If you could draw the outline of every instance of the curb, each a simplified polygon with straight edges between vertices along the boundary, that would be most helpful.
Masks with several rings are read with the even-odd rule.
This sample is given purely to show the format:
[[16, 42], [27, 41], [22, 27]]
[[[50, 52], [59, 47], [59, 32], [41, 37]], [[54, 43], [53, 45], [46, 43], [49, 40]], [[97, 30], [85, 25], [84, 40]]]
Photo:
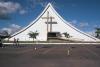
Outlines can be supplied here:
[[[76, 44], [74, 43], [19, 43], [22, 44]], [[97, 43], [92, 43], [92, 45], [97, 45]], [[14, 44], [12, 43], [2, 43], [5, 44]], [[89, 44], [90, 46], [90, 43], [83, 43], [85, 44]], [[84, 44], [82, 43], [76, 43], [79, 44]], [[100, 44], [99, 42], [98, 44]]]

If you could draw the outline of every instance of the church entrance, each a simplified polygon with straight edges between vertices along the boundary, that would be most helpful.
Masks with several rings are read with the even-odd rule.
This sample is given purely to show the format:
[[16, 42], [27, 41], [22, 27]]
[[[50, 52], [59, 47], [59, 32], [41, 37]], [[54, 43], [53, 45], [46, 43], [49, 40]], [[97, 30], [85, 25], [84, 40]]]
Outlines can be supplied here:
[[47, 36], [47, 40], [50, 41], [55, 41], [59, 40], [59, 39], [61, 36], [60, 32], [48, 32]]
[[49, 37], [57, 37], [57, 33], [50, 33], [49, 31], [48, 36]]

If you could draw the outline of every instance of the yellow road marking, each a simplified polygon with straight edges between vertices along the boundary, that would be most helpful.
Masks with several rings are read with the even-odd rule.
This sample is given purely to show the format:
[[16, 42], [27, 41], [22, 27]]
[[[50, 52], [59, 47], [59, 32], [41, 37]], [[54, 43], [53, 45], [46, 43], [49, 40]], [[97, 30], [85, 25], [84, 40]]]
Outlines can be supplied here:
[[98, 56], [98, 54], [94, 53], [94, 52], [84, 47], [85, 49]]

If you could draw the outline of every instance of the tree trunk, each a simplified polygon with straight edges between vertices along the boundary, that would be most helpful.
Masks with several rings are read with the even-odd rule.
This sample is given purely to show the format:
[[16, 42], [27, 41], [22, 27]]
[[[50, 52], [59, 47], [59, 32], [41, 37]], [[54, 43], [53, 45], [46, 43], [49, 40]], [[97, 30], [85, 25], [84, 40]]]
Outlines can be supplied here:
[[33, 44], [34, 42], [34, 37], [33, 39]]
[[97, 38], [99, 38], [99, 34], [97, 32]]
[[9, 37], [8, 40], [9, 42]]

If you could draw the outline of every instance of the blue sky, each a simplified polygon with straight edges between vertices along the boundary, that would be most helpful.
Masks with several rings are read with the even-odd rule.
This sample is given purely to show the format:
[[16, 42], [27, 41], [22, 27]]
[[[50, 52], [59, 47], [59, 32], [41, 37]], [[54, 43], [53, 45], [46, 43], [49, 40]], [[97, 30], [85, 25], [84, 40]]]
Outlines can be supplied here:
[[97, 31], [95, 29], [96, 27], [100, 28], [100, 0], [0, 0], [0, 32], [6, 30], [8, 30], [9, 34], [12, 34], [22, 29], [28, 25], [37, 18], [44, 9], [49, 2], [53, 5], [54, 9], [58, 12], [58, 15], [59, 13], [61, 17], [74, 26], [80, 30], [87, 33], [91, 35], [95, 35], [96, 34], [93, 32]]

